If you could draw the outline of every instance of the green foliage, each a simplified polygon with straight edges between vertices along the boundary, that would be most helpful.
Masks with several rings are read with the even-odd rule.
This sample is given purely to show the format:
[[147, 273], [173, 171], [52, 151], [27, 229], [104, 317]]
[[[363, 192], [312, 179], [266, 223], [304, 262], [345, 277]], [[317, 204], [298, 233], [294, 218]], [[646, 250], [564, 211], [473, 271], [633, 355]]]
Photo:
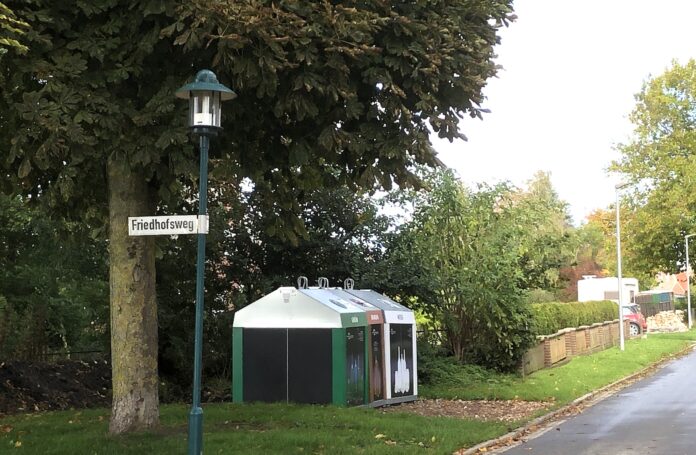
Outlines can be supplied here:
[[[272, 404], [246, 404], [206, 404], [203, 442], [206, 453], [242, 453], [252, 455], [299, 453], [317, 453], [390, 455], [396, 453], [408, 455], [431, 454], [448, 454], [509, 432], [509, 424], [503, 422], [437, 417], [427, 417], [401, 412], [383, 412], [379, 409], [361, 408], [339, 408], [332, 406], [313, 406], [282, 403]], [[191, 407], [184, 405], [167, 405], [161, 407], [161, 423], [157, 431], [143, 432], [119, 437], [107, 436], [108, 411], [104, 409], [90, 409], [3, 417], [3, 430], [0, 434], [0, 446], [9, 448], [4, 452], [20, 451], [25, 454], [66, 453], [97, 453], [101, 455], [164, 454], [180, 453], [186, 445], [187, 431], [185, 422]]]
[[460, 137], [459, 118], [464, 115], [481, 116], [482, 86], [498, 71], [493, 59], [498, 30], [512, 19], [511, 1], [471, 2], [420, 1], [402, 5], [374, 1], [345, 3], [245, 1], [151, 1], [136, 3], [108, 0], [89, 2], [59, 2], [42, 0], [11, 6], [18, 18], [32, 25], [25, 38], [30, 49], [26, 56], [5, 55], [0, 83], [5, 89], [0, 97], [0, 141], [12, 179], [6, 182], [11, 190], [40, 195], [65, 212], [91, 220], [95, 227], [105, 222], [105, 161], [110, 156], [141, 170], [164, 203], [174, 202], [183, 186], [196, 179], [196, 160], [184, 127], [186, 105], [173, 98], [173, 92], [200, 68], [212, 65], [222, 82], [235, 89], [240, 97], [224, 106], [223, 131], [211, 150], [211, 179], [229, 183], [248, 178], [253, 182], [264, 211], [275, 215], [263, 228], [288, 241], [307, 234], [298, 219], [302, 204], [314, 189], [343, 187], [369, 189], [419, 183], [410, 170], [413, 163], [435, 165], [428, 127], [447, 139]]
[[425, 385], [418, 390], [421, 396], [432, 398], [455, 399], [474, 399], [507, 400], [518, 399], [530, 401], [553, 401], [553, 407], [560, 407], [587, 393], [612, 383], [657, 362], [664, 360], [688, 347], [696, 338], [696, 331], [668, 334], [655, 334], [646, 339], [626, 340], [625, 351], [620, 351], [617, 346], [589, 355], [574, 357], [569, 363], [550, 369], [540, 370], [524, 377], [497, 373], [488, 370], [482, 371], [472, 370], [465, 366], [460, 368], [454, 377], [441, 384]]
[[557, 301], [558, 299], [555, 293], [553, 292], [542, 289], [531, 289], [525, 293], [524, 301], [529, 304], [538, 303], [545, 303]]
[[521, 237], [521, 254], [520, 263], [522, 270], [521, 286], [526, 289], [541, 289], [552, 290], [561, 287], [560, 274], [561, 267], [571, 262], [575, 255], [575, 242], [572, 236], [572, 228], [568, 211], [568, 204], [560, 199], [552, 186], [549, 173], [537, 172], [532, 180], [528, 182], [527, 189], [517, 191], [515, 205], [517, 222], [527, 227]]
[[0, 311], [0, 358], [39, 358], [46, 351], [70, 351], [86, 349], [108, 350], [108, 286], [104, 243], [89, 238], [88, 229], [59, 219], [50, 219], [46, 213], [19, 197], [11, 198], [0, 194]]
[[618, 318], [618, 307], [613, 301], [598, 301], [594, 302], [566, 302], [544, 303], [532, 304], [531, 309], [535, 332], [539, 335], [550, 335], [564, 328], [571, 328], [611, 320]]
[[[100, 240], [108, 231], [108, 202], [107, 162], [130, 168], [133, 186], [148, 189], [125, 191], [120, 200], [143, 201], [153, 195], [152, 206], [172, 208], [197, 185], [197, 160], [184, 124], [186, 103], [175, 101], [174, 91], [201, 68], [212, 67], [222, 82], [236, 90], [239, 97], [224, 108], [221, 134], [211, 147], [210, 176], [212, 192], [239, 187], [246, 177], [254, 189], [253, 230], [240, 231], [246, 242], [233, 254], [245, 276], [262, 276], [259, 265], [273, 264], [277, 245], [298, 247], [314, 226], [305, 225], [304, 211], [314, 200], [314, 192], [323, 188], [373, 191], [378, 187], [390, 188], [393, 182], [406, 186], [419, 184], [411, 170], [414, 164], [435, 165], [435, 154], [429, 142], [430, 128], [446, 139], [462, 137], [458, 122], [463, 115], [481, 116], [485, 81], [497, 73], [493, 52], [498, 30], [513, 19], [511, 0], [480, 2], [438, 0], [388, 4], [381, 1], [353, 2], [196, 1], [154, 0], [135, 2], [120, 0], [68, 1], [38, 0], [7, 3], [17, 19], [30, 25], [23, 37], [27, 55], [8, 51], [0, 60], [0, 147], [3, 167], [2, 190], [50, 205], [61, 218], [82, 220]], [[179, 322], [176, 316], [190, 305], [187, 278], [159, 298], [179, 306], [162, 321]], [[228, 280], [227, 286], [252, 297], [265, 290], [270, 283]], [[317, 257], [318, 245], [304, 251], [314, 264], [324, 264], [346, 236], [339, 232], [332, 246]], [[176, 331], [177, 341], [165, 349], [180, 363], [186, 351], [181, 348], [190, 328]], [[187, 256], [174, 257], [186, 248], [171, 247], [166, 258], [184, 272]], [[283, 256], [284, 282], [295, 266], [289, 254]], [[136, 296], [153, 284], [145, 278], [130, 290]], [[278, 238], [277, 242], [256, 243], [259, 235]], [[143, 267], [153, 262], [151, 250], [140, 260]], [[124, 239], [109, 243], [114, 250], [124, 250]], [[345, 276], [346, 263], [330, 271]], [[350, 266], [360, 262], [357, 254], [352, 255]], [[215, 265], [224, 263], [221, 248]], [[256, 255], [247, 260], [243, 247]]]
[[531, 340], [531, 331], [527, 328], [528, 310], [521, 300], [519, 259], [521, 255], [520, 226], [516, 221], [510, 191], [504, 184], [491, 188], [482, 186], [477, 192], [467, 190], [450, 172], [443, 172], [432, 177], [429, 183], [431, 190], [414, 195], [415, 210], [412, 221], [404, 225], [391, 241], [386, 260], [375, 271], [384, 288], [394, 294], [414, 296], [421, 311], [433, 321], [437, 321], [445, 334], [449, 349], [459, 360], [477, 363], [500, 369], [510, 369], [514, 367]]
[[659, 271], [672, 272], [684, 267], [684, 235], [696, 230], [696, 167], [696, 61], [690, 59], [684, 66], [676, 62], [662, 74], [647, 81], [636, 97], [636, 105], [630, 116], [634, 129], [632, 139], [618, 147], [621, 157], [612, 166], [612, 170], [621, 174], [624, 180], [634, 183], [634, 187], [624, 190], [625, 197], [622, 206], [622, 232], [630, 241], [625, 241], [625, 262], [629, 271], [635, 270], [637, 275], [652, 277]]
[[13, 49], [22, 55], [29, 49], [21, 41], [22, 36], [28, 27], [27, 23], [17, 19], [15, 15], [11, 9], [7, 7], [4, 3], [0, 2], [0, 62], [4, 53], [8, 53], [8, 49]]
[[496, 382], [506, 375], [496, 371], [487, 369], [478, 365], [470, 364], [464, 364], [454, 357], [448, 356], [440, 349], [434, 349], [429, 343], [419, 343], [418, 348], [418, 375], [419, 385], [432, 386], [449, 386], [466, 387], [467, 385], [485, 382]]
[[[280, 286], [294, 285], [298, 276], [304, 275], [313, 279], [322, 276], [329, 278], [331, 285], [339, 285], [349, 275], [359, 280], [384, 255], [380, 237], [387, 228], [388, 219], [378, 213], [377, 201], [366, 194], [356, 194], [346, 189], [313, 191], [302, 205], [302, 222], [306, 226], [308, 238], [299, 237], [294, 244], [263, 229], [275, 215], [262, 211], [261, 195], [252, 189], [241, 192], [232, 186], [218, 187], [210, 196], [211, 227], [206, 246], [206, 319], [204, 327], [205, 376], [229, 376], [231, 331], [233, 312], [243, 307]], [[163, 237], [159, 242], [160, 256], [157, 263], [159, 337], [160, 351], [160, 373], [168, 378], [173, 389], [186, 387], [190, 384], [194, 318], [191, 302], [195, 294], [195, 269], [196, 239], [192, 236], [181, 236], [175, 240]], [[175, 207], [164, 207], [168, 212], [189, 213], [194, 209], [190, 203], [182, 202]]]
[[[418, 1], [401, 4], [378, 1], [316, 2], [278, 2], [247, 0], [238, 2], [192, 1], [181, 4], [178, 22], [162, 31], [188, 50], [208, 43], [215, 51], [215, 62], [233, 79], [241, 94], [231, 127], [232, 135], [245, 138], [244, 146], [255, 177], [276, 168], [278, 173], [265, 179], [270, 185], [285, 179], [290, 187], [305, 189], [310, 179], [321, 180], [326, 188], [341, 185], [391, 188], [392, 178], [401, 185], [418, 183], [409, 166], [417, 163], [435, 165], [435, 156], [428, 139], [430, 127], [442, 138], [464, 137], [459, 131], [459, 119], [464, 115], [481, 117], [482, 89], [487, 79], [496, 74], [493, 47], [498, 41], [497, 30], [513, 19], [510, 0], [482, 2]], [[303, 173], [294, 172], [301, 165]]]
[[418, 380], [419, 384], [433, 384], [443, 382], [457, 371], [457, 366], [460, 362], [455, 358], [447, 355], [446, 350], [441, 346], [434, 345], [427, 340], [419, 338], [417, 347], [418, 375]]

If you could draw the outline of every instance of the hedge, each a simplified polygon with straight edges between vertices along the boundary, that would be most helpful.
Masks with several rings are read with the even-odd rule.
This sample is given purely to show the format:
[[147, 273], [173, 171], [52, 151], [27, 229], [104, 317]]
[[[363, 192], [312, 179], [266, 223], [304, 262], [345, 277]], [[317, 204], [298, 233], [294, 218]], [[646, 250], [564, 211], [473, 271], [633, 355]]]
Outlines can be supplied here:
[[575, 327], [583, 325], [590, 325], [594, 323], [617, 319], [618, 317], [618, 308], [617, 304], [611, 301], [607, 300], [603, 301], [581, 302], [562, 302], [536, 303], [530, 305], [532, 312], [534, 324], [534, 330], [537, 335], [550, 335], [564, 328]]

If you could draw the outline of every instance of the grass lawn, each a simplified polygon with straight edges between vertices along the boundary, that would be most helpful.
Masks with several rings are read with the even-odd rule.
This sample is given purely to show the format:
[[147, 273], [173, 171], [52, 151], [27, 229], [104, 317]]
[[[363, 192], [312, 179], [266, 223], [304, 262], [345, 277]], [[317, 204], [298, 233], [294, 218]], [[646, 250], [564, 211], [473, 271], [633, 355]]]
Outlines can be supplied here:
[[[443, 454], [487, 440], [511, 430], [509, 424], [442, 418], [431, 418], [395, 413], [383, 413], [378, 410], [280, 404], [258, 404], [250, 405], [216, 404], [204, 406], [204, 450], [206, 454], [229, 453], [329, 454], [432, 453]], [[535, 373], [525, 379], [466, 368], [443, 384], [421, 388], [425, 397], [460, 398], [518, 398], [528, 400], [553, 399], [559, 406], [587, 392], [617, 380], [683, 348], [696, 338], [696, 331], [683, 334], [650, 335], [647, 339], [630, 340], [626, 344], [626, 351], [621, 353], [615, 348], [585, 357], [579, 357], [560, 367]], [[161, 428], [156, 432], [110, 438], [107, 434], [109, 410], [101, 409], [27, 414], [0, 419], [0, 453], [53, 454], [165, 454], [186, 453], [188, 405], [166, 405], [161, 407]]]
[[[446, 453], [491, 438], [508, 431], [506, 424], [441, 418], [428, 418], [404, 414], [382, 413], [377, 410], [280, 404], [257, 404], [251, 405], [216, 404], [204, 406], [204, 453], [209, 454], [243, 453], [248, 454], [315, 454]], [[186, 453], [188, 405], [166, 405], [161, 407], [161, 428], [158, 432], [120, 437], [107, 437], [108, 410], [102, 409], [31, 414], [0, 419], [0, 453], [63, 454], [165, 454]]]
[[427, 397], [469, 399], [519, 399], [531, 401], [551, 400], [561, 406], [583, 395], [638, 371], [682, 349], [696, 339], [696, 329], [689, 332], [669, 334], [651, 334], [645, 339], [626, 340], [624, 353], [615, 347], [590, 355], [577, 357], [560, 367], [538, 371], [524, 378], [514, 375], [503, 375], [476, 368], [463, 368], [460, 373], [439, 384], [419, 387], [420, 396]]

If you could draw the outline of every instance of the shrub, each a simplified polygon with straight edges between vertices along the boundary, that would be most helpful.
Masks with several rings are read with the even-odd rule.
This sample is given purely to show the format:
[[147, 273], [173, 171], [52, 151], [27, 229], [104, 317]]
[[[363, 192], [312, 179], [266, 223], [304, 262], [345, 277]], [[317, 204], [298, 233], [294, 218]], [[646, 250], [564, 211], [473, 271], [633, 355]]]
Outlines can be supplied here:
[[591, 302], [557, 302], [532, 304], [530, 305], [533, 316], [534, 326], [534, 330], [537, 335], [545, 335], [552, 334], [564, 328], [587, 325], [608, 320], [615, 320], [618, 316], [618, 308], [617, 304], [611, 301], [595, 301]]
[[453, 385], [464, 387], [478, 383], [495, 383], [501, 378], [500, 374], [491, 369], [487, 369], [481, 366], [472, 364], [464, 364], [451, 355], [444, 349], [440, 346], [433, 346], [423, 340], [418, 339], [418, 378], [419, 384], [432, 386], [437, 385]]
[[558, 298], [554, 292], [542, 289], [532, 289], [527, 291], [523, 301], [530, 304], [541, 303], [546, 303], [557, 302]]
[[418, 380], [420, 384], [425, 384], [430, 385], [443, 383], [447, 383], [454, 378], [459, 370], [459, 363], [457, 359], [449, 355], [441, 349], [432, 347], [429, 343], [423, 341], [419, 341], [417, 354], [418, 358]]

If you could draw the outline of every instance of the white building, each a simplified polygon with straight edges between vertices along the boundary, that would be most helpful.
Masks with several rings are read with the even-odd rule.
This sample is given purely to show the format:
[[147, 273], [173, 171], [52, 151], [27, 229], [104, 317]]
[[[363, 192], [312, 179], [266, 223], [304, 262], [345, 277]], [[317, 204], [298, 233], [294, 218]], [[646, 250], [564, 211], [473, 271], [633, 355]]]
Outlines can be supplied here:
[[[598, 278], [593, 275], [589, 275], [578, 281], [578, 302], [590, 301], [611, 300], [618, 303], [618, 277], [612, 277]], [[623, 289], [622, 294], [623, 306], [635, 302], [635, 297], [639, 291], [638, 279], [633, 278], [622, 278], [622, 283]]]

